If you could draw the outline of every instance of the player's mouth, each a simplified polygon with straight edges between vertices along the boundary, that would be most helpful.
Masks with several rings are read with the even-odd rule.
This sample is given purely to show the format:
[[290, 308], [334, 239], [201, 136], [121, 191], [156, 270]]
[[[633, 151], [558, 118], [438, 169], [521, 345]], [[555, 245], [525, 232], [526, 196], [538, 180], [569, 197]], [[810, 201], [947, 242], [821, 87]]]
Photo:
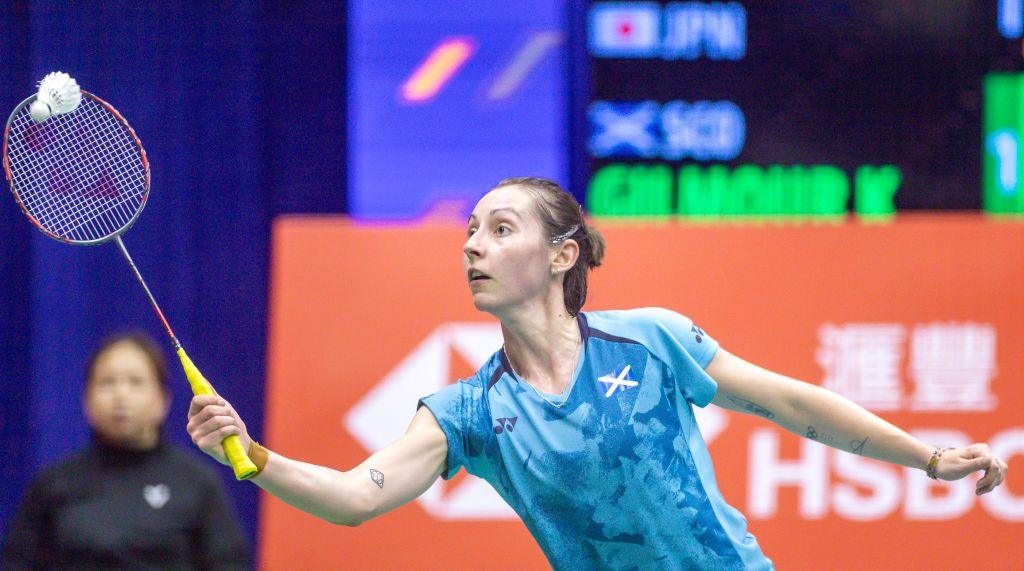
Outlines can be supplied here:
[[470, 286], [482, 284], [490, 280], [490, 276], [489, 276], [478, 270], [470, 269], [468, 272], [468, 278]]

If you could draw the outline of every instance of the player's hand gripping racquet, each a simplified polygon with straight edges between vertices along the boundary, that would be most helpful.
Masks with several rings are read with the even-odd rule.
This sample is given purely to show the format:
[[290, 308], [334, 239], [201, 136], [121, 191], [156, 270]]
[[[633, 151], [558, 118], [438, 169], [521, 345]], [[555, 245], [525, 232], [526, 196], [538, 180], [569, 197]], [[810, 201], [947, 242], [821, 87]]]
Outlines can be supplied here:
[[[214, 390], [186, 354], [125, 247], [121, 236], [138, 218], [147, 200], [150, 186], [150, 171], [145, 151], [139, 139], [124, 118], [110, 104], [83, 90], [81, 103], [75, 110], [37, 122], [31, 117], [30, 106], [37, 96], [28, 97], [14, 109], [6, 125], [3, 143], [3, 162], [9, 184], [19, 206], [33, 224], [47, 236], [68, 244], [93, 245], [111, 241], [116, 243], [145, 292], [172, 341], [194, 395], [216, 394]], [[231, 435], [221, 443], [237, 479], [247, 479], [256, 473], [256, 466], [250, 461], [237, 436]]]

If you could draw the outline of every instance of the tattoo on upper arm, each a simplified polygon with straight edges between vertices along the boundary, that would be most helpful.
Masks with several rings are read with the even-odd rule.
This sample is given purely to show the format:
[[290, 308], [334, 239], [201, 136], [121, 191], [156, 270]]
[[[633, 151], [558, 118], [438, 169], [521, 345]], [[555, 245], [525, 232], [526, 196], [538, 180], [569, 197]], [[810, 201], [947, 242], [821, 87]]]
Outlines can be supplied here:
[[383, 488], [384, 482], [384, 476], [382, 472], [371, 468], [370, 471], [370, 475], [371, 479], [379, 488]]
[[860, 455], [863, 455], [863, 450], [869, 438], [867, 436], [862, 440], [851, 440], [850, 443], [852, 453]]
[[728, 395], [729, 400], [738, 405], [746, 411], [772, 420], [775, 416], [771, 411], [751, 401], [741, 399], [731, 395]]
[[813, 426], [808, 426], [805, 435], [806, 438], [818, 441], [827, 444], [833, 443], [834, 439], [832, 435], [818, 432]]

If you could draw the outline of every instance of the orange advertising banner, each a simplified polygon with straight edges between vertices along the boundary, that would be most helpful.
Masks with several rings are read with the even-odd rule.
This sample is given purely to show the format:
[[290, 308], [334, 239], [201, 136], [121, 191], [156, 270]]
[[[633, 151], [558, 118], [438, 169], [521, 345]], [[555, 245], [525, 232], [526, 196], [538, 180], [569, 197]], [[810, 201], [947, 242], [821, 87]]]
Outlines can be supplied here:
[[[586, 310], [660, 306], [688, 315], [731, 352], [768, 369], [842, 393], [930, 444], [953, 446], [986, 441], [1010, 466], [1008, 481], [994, 492], [977, 498], [972, 479], [936, 484], [919, 472], [844, 453], [792, 434], [763, 419], [707, 407], [697, 414], [725, 500], [745, 514], [766, 555], [781, 569], [875, 569], [1024, 568], [1024, 223], [953, 214], [902, 216], [888, 224], [718, 225], [596, 223], [609, 244], [604, 266], [594, 271]], [[358, 225], [340, 218], [286, 217], [276, 221], [273, 239], [267, 423], [267, 446], [289, 457], [346, 471], [404, 432], [420, 398], [472, 373], [502, 344], [498, 323], [473, 307], [460, 261], [464, 230], [459, 226]], [[434, 486], [418, 500], [354, 529], [330, 525], [264, 494], [260, 526], [260, 562], [265, 569], [384, 568], [543, 569], [547, 562], [521, 522], [487, 484], [465, 473]]]

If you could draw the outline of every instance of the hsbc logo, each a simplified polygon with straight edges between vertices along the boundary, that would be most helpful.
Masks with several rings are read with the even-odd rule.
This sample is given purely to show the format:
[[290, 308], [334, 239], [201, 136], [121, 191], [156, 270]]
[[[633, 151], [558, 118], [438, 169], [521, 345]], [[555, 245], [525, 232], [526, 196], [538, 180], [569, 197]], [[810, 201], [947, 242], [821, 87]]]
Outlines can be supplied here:
[[[368, 453], [373, 453], [402, 436], [414, 416], [418, 399], [433, 393], [455, 380], [452, 376], [452, 362], [456, 357], [474, 368], [480, 368], [503, 343], [500, 326], [496, 323], [448, 323], [440, 325], [395, 366], [342, 417], [342, 425]], [[516, 514], [488, 483], [474, 476], [469, 475], [457, 483], [440, 479], [416, 500], [432, 516], [441, 520], [517, 520]], [[726, 425], [727, 419], [722, 411], [714, 407], [695, 408], [698, 423], [706, 441], [710, 442]], [[518, 417], [495, 419], [494, 433], [503, 437], [514, 432]]]

